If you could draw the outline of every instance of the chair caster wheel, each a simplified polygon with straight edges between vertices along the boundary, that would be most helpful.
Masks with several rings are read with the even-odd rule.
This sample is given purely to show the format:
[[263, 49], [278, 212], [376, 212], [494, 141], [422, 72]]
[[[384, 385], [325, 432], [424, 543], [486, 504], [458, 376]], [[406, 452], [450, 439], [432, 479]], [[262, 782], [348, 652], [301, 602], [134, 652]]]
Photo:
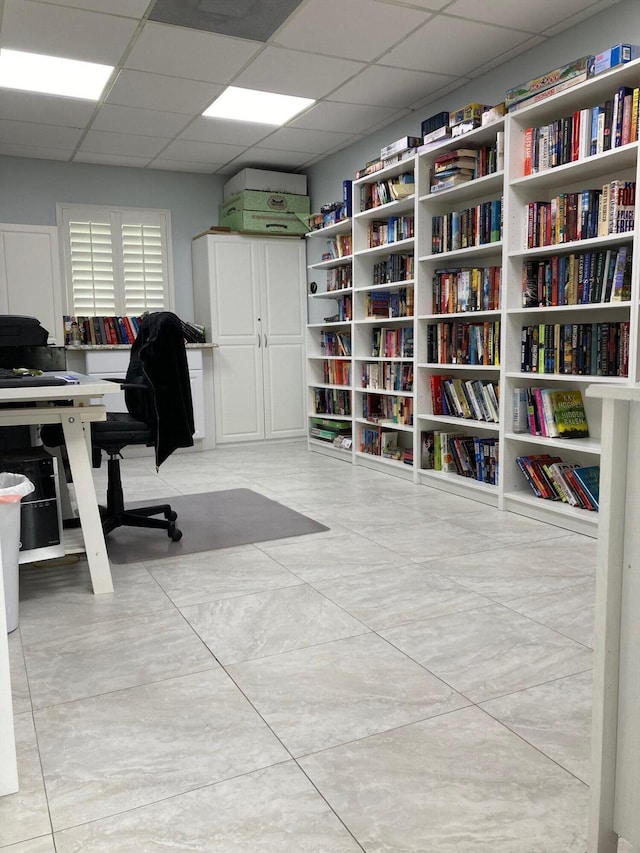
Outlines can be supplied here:
[[175, 511], [171, 510], [165, 514], [165, 518], [169, 521], [174, 522], [177, 520], [177, 514]]
[[180, 529], [176, 528], [173, 522], [168, 529], [168, 535], [170, 539], [174, 542], [179, 541], [182, 537], [182, 532]]

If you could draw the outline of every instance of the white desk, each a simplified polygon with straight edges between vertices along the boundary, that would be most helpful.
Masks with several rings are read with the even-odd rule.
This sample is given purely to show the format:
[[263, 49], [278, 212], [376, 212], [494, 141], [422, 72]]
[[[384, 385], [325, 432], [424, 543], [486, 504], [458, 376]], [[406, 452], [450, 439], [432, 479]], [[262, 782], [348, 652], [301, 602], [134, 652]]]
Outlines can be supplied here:
[[[113, 383], [79, 375], [80, 383], [63, 386], [0, 388], [0, 426], [33, 425], [62, 423], [75, 490], [89, 568], [94, 594], [113, 593], [113, 586], [91, 469], [90, 422], [106, 419], [106, 408], [98, 400], [115, 389]], [[4, 606], [4, 596], [0, 595], [1, 616], [0, 621], [0, 796], [18, 791], [18, 781], [15, 748], [8, 652]], [[46, 405], [67, 400], [69, 405]], [[36, 404], [21, 408], [16, 404], [26, 404]]]

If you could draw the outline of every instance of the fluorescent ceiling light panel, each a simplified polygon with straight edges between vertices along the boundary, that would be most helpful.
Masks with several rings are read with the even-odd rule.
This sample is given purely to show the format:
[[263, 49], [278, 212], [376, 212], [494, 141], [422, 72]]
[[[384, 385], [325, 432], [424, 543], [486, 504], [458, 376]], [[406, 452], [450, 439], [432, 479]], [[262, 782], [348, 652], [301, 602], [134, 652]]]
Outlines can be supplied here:
[[203, 114], [206, 117], [222, 118], [243, 121], [253, 123], [260, 123], [280, 126], [285, 123], [291, 118], [314, 103], [313, 99], [304, 98], [230, 86], [219, 96]]
[[7, 88], [98, 101], [114, 67], [89, 62], [3, 49], [0, 52], [0, 86]]

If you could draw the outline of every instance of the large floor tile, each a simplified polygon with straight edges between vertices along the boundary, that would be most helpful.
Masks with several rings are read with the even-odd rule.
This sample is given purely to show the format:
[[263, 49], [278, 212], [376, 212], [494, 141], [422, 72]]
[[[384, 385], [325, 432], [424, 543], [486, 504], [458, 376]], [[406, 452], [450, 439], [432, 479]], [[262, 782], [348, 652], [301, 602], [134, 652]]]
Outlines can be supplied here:
[[559, 590], [584, 583], [591, 571], [584, 566], [569, 563], [562, 565], [550, 560], [548, 554], [539, 552], [538, 546], [527, 543], [521, 546], [496, 547], [479, 553], [471, 553], [456, 557], [429, 559], [424, 566], [478, 593], [499, 602], [505, 602], [528, 595], [536, 595]]
[[3, 848], [3, 853], [56, 853], [54, 843], [53, 834], [33, 839]]
[[301, 583], [300, 579], [258, 548], [252, 545], [201, 553], [149, 563], [149, 571], [176, 605], [180, 607], [273, 589], [291, 586]]
[[15, 630], [8, 635], [9, 660], [13, 711], [14, 715], [26, 712], [30, 712], [32, 708], [21, 637], [19, 631]]
[[586, 672], [557, 680], [481, 704], [484, 709], [542, 752], [586, 783], [590, 782], [591, 715], [593, 684], [592, 672]]
[[164, 801], [56, 834], [57, 853], [155, 853], [160, 850], [191, 851], [195, 853], [357, 853], [362, 850], [298, 767], [290, 762], [249, 774]]
[[182, 608], [182, 613], [219, 661], [224, 665], [267, 656], [368, 632], [368, 628], [317, 592], [304, 585], [291, 587]]
[[440, 557], [457, 556], [487, 551], [493, 547], [494, 543], [487, 530], [487, 535], [470, 531], [450, 521], [432, 519], [426, 522], [401, 525], [381, 523], [362, 526], [359, 533], [380, 545], [414, 561], [431, 560]]
[[228, 667], [228, 672], [295, 757], [461, 707], [468, 703], [452, 690], [376, 635], [369, 634]]
[[34, 713], [46, 786], [54, 830], [62, 829], [147, 804], [282, 761], [289, 756], [254, 710], [222, 670], [210, 671], [56, 706]]
[[590, 579], [585, 582], [567, 588], [537, 596], [530, 596], [507, 601], [508, 607], [589, 647], [594, 648], [595, 590], [595, 579]]
[[503, 512], [496, 508], [486, 506], [478, 511], [461, 513], [451, 517], [461, 527], [478, 533], [489, 534], [496, 543], [500, 544], [536, 542], [549, 537], [549, 526], [543, 522], [510, 512]]
[[14, 724], [18, 765], [18, 773], [19, 789], [16, 793], [0, 797], [0, 847], [34, 838], [51, 832], [52, 827], [49, 818], [33, 722], [30, 712], [14, 716]]
[[408, 561], [392, 551], [379, 545], [367, 538], [354, 533], [344, 535], [324, 538], [321, 545], [316, 541], [292, 542], [284, 545], [279, 543], [261, 543], [261, 548], [275, 560], [288, 569], [302, 580], [308, 582], [329, 578], [362, 573], [384, 566], [400, 565]]
[[588, 788], [477, 708], [468, 708], [299, 759], [300, 764], [365, 850], [377, 853], [557, 853], [581, 853], [585, 852], [588, 798]]
[[313, 583], [314, 587], [363, 623], [375, 630], [440, 615], [467, 610], [490, 604], [489, 600], [425, 568], [411, 565], [375, 570], [367, 573], [366, 578], [356, 575]]
[[80, 628], [62, 625], [45, 643], [42, 638], [34, 648], [25, 644], [25, 655], [33, 706], [38, 708], [200, 671], [219, 666], [206, 648], [178, 612], [152, 614], [124, 620], [114, 620]]
[[536, 685], [556, 678], [581, 672], [592, 668], [591, 651], [571, 640], [499, 605], [490, 606], [443, 616], [380, 631], [382, 635], [404, 652], [455, 689], [473, 701], [478, 702]]

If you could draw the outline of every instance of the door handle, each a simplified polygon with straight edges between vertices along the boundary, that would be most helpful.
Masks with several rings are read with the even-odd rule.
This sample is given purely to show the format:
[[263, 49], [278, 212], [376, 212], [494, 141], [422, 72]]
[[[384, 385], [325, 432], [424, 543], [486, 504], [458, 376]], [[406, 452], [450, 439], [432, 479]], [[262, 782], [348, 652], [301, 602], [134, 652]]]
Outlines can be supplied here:
[[264, 334], [264, 348], [267, 348], [267, 336], [268, 335]]
[[261, 337], [260, 333], [257, 334], [258, 348], [262, 347], [261, 346]]

